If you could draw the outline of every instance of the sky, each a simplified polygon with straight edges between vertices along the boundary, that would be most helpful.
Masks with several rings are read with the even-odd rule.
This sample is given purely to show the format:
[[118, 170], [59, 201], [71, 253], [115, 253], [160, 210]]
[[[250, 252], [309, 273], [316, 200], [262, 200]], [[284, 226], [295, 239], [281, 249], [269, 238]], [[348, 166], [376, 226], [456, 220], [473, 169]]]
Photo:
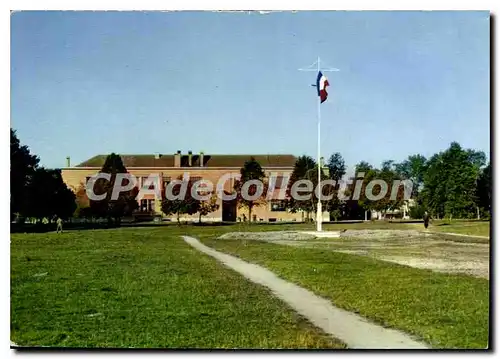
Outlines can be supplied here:
[[432, 155], [447, 148], [453, 140], [465, 147], [490, 152], [490, 21], [488, 12], [455, 12], [421, 11], [416, 12], [322, 11], [280, 12], [265, 14], [242, 12], [17, 12], [11, 15], [11, 124], [21, 141], [40, 157], [42, 166], [65, 167], [69, 155], [73, 166], [98, 154], [118, 153], [123, 154], [174, 154], [177, 150], [221, 154], [255, 154], [278, 153], [317, 156], [318, 97], [314, 87], [316, 72], [297, 71], [314, 63], [320, 57], [322, 66], [341, 69], [337, 72], [327, 72], [329, 97], [321, 106], [321, 152], [326, 158], [339, 151], [350, 168], [362, 160], [379, 167], [383, 160], [401, 161], [413, 154]]

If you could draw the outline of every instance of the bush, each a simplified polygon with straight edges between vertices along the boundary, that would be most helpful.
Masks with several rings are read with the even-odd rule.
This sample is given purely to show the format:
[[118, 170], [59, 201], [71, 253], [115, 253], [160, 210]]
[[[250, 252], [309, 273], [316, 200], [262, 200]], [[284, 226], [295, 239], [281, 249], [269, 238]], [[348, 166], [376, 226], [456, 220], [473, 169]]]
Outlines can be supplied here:
[[409, 215], [411, 219], [422, 219], [426, 209], [425, 208], [425, 207], [421, 205], [417, 205], [409, 208]]

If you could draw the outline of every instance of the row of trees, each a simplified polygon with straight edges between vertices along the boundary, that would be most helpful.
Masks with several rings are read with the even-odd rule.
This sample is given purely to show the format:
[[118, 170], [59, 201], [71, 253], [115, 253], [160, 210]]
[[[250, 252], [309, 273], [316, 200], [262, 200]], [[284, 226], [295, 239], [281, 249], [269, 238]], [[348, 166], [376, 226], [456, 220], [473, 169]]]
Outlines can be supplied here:
[[[191, 194], [192, 192], [193, 182], [188, 182], [186, 193], [183, 199], [175, 199], [173, 200], [163, 199], [161, 205], [162, 212], [167, 215], [176, 215], [177, 221], [180, 222], [180, 215], [183, 214], [193, 215], [198, 213], [199, 217], [199, 222], [201, 222], [203, 216], [205, 216], [212, 212], [216, 211], [219, 207], [216, 194], [212, 192], [206, 192], [201, 194], [204, 195], [208, 198], [203, 200], [194, 198]], [[174, 196], [178, 196], [180, 191], [180, 186], [175, 186], [172, 191]], [[182, 176], [177, 179], [181, 180]]]
[[[332, 199], [322, 202], [323, 209], [329, 212], [334, 219], [343, 218], [353, 219], [366, 217], [367, 212], [380, 212], [383, 218], [387, 212], [400, 208], [406, 202], [404, 180], [409, 180], [413, 185], [411, 192], [412, 205], [409, 214], [413, 218], [421, 218], [426, 209], [434, 218], [489, 218], [491, 214], [491, 164], [486, 162], [486, 155], [481, 151], [463, 148], [454, 141], [449, 148], [428, 158], [420, 154], [411, 155], [405, 160], [399, 163], [389, 160], [383, 162], [379, 169], [364, 161], [357, 164], [355, 168], [355, 176], [342, 186], [339, 180], [345, 179], [346, 169], [345, 163], [340, 153], [331, 155], [321, 172], [321, 180], [334, 180], [336, 184], [324, 186], [323, 195], [333, 195]], [[318, 165], [311, 156], [300, 156], [297, 160], [288, 185], [286, 206], [291, 212], [304, 211], [308, 219], [316, 210], [318, 200], [316, 196], [307, 201], [295, 201], [291, 196], [291, 188], [295, 182], [305, 179], [311, 181], [316, 189], [318, 181]], [[382, 180], [389, 186], [386, 195], [375, 201], [366, 196], [367, 185], [374, 180]], [[260, 165], [252, 159], [244, 165], [241, 171], [242, 179], [264, 179], [264, 173]], [[250, 219], [252, 209], [266, 202], [264, 196], [252, 201], [238, 201], [239, 206], [248, 208]], [[351, 198], [357, 187], [359, 192], [358, 199], [341, 200], [338, 195], [341, 191], [347, 198]], [[375, 196], [381, 192], [381, 186], [370, 188]], [[236, 183], [235, 190], [239, 193], [241, 189], [241, 183]], [[401, 184], [396, 188], [392, 188], [398, 179]], [[393, 192], [397, 195], [391, 198]]]
[[[432, 156], [428, 159], [420, 154], [413, 155], [399, 163], [389, 160], [382, 163], [381, 167], [377, 168], [366, 162], [356, 164], [356, 174], [344, 188], [339, 183], [346, 175], [346, 165], [340, 153], [332, 154], [321, 171], [321, 180], [333, 180], [337, 184], [324, 186], [323, 195], [334, 195], [322, 203], [324, 210], [328, 211], [334, 219], [343, 218], [363, 218], [369, 210], [384, 213], [400, 208], [404, 201], [404, 187], [390, 188], [395, 180], [411, 180], [413, 184], [412, 198], [415, 204], [410, 213], [413, 218], [420, 218], [426, 209], [436, 218], [469, 218], [489, 216], [491, 212], [491, 164], [487, 162], [484, 152], [463, 148], [454, 141], [449, 148]], [[101, 171], [111, 175], [111, 180], [100, 179], [95, 182], [94, 191], [96, 195], [105, 194], [105, 199], [98, 201], [89, 200], [83, 183], [74, 192], [66, 186], [62, 179], [60, 170], [52, 170], [39, 166], [39, 158], [31, 153], [27, 147], [20, 144], [15, 132], [11, 128], [11, 219], [32, 217], [38, 219], [59, 217], [66, 219], [72, 216], [88, 218], [105, 218], [110, 222], [120, 223], [122, 217], [130, 215], [137, 209], [137, 187], [119, 194], [116, 200], [111, 199], [117, 174], [128, 173], [119, 155], [112, 153], [106, 159]], [[318, 183], [318, 164], [310, 156], [300, 156], [297, 160], [287, 188], [286, 208], [293, 212], [303, 211], [309, 220], [316, 209], [318, 199], [314, 195], [307, 201], [296, 201], [290, 196], [293, 183], [304, 179], [311, 180], [315, 189]], [[251, 180], [260, 180], [267, 188], [268, 180], [261, 165], [251, 157], [240, 170], [241, 178], [234, 185], [237, 206], [248, 209], [248, 219], [252, 220], [252, 213], [255, 208], [266, 203], [266, 187], [262, 196], [251, 200], [242, 196], [243, 190], [253, 196], [258, 189], [255, 185], [244, 189], [244, 184]], [[202, 217], [219, 208], [215, 193], [208, 193], [208, 200], [197, 200], [190, 195], [192, 183], [190, 183], [183, 199], [169, 200], [164, 198], [160, 206], [165, 215], [176, 215], [178, 220], [182, 214], [199, 214], [200, 222]], [[369, 199], [366, 194], [368, 184], [375, 179], [385, 180], [389, 187], [386, 195], [375, 201]], [[349, 198], [358, 190], [359, 199], [341, 199], [338, 194], [342, 192]], [[375, 186], [372, 193], [376, 196], [381, 189]], [[394, 189], [396, 194], [395, 200], [390, 197]]]
[[17, 220], [22, 222], [27, 218], [35, 218], [38, 222], [45, 218], [50, 221], [58, 217], [66, 219], [72, 216], [76, 208], [75, 195], [66, 185], [62, 180], [61, 171], [56, 169], [47, 169], [39, 165], [39, 158], [35, 155], [31, 154], [28, 147], [20, 143], [15, 131], [11, 128], [10, 135], [10, 150], [11, 162], [10, 185], [10, 196], [11, 202], [10, 215], [11, 221]]

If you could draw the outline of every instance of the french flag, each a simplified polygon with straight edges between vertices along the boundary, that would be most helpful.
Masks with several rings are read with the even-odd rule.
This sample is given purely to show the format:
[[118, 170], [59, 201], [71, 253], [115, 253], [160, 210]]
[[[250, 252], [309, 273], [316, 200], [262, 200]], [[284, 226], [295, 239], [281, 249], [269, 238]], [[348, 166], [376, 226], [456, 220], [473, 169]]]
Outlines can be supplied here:
[[318, 95], [320, 98], [320, 103], [322, 103], [327, 100], [328, 94], [325, 88], [330, 85], [329, 84], [328, 79], [323, 75], [321, 71], [318, 73], [316, 85], [318, 93]]

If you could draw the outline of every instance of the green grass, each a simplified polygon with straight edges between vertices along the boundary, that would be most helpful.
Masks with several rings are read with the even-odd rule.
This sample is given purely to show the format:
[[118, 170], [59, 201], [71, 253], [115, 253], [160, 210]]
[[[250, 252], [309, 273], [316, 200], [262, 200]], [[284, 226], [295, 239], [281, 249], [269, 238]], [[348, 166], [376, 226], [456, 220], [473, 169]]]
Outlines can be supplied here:
[[333, 252], [328, 250], [297, 248], [262, 242], [247, 241], [245, 245], [236, 240], [215, 240], [213, 235], [199, 231], [198, 236], [208, 245], [246, 260], [263, 265], [276, 273], [281, 277], [304, 287], [323, 297], [331, 299], [335, 305], [361, 315], [385, 326], [397, 328], [415, 335], [436, 348], [487, 348], [488, 342], [489, 284], [488, 280], [461, 275], [453, 275], [440, 273], [393, 264], [366, 257]]
[[61, 234], [12, 234], [11, 239], [11, 340], [21, 346], [144, 348], [343, 348], [344, 344], [328, 336], [302, 318], [262, 287], [248, 282], [238, 274], [220, 265], [213, 259], [198, 252], [183, 242], [178, 235], [184, 232], [184, 227], [71, 231]]
[[[236, 223], [232, 225], [198, 227], [183, 224], [184, 228], [204, 228], [204, 230], [219, 232], [248, 231], [283, 231], [306, 230], [316, 230], [316, 223], [278, 223], [274, 224], [262, 223]], [[423, 222], [419, 223], [391, 222], [387, 221], [367, 221], [369, 222], [339, 223], [323, 223], [323, 230], [329, 231], [352, 230], [362, 230], [366, 229], [371, 230], [424, 230]], [[429, 226], [429, 231], [447, 232], [483, 236], [489, 236], [490, 221], [467, 221], [455, 220], [451, 221], [435, 220]], [[176, 224], [170, 223], [165, 225], [165, 227], [177, 226]]]
[[[199, 229], [204, 233], [210, 232], [214, 233], [235, 232], [240, 231], [244, 232], [251, 231], [315, 231], [317, 227], [315, 223], [257, 223], [250, 223], [237, 223], [229, 225], [213, 226], [208, 225], [204, 226], [195, 226], [188, 224], [182, 224], [179, 226], [173, 223], [165, 224], [163, 227], [167, 228], [172, 227], [178, 227], [183, 228], [188, 231], [194, 230], [196, 234]], [[398, 230], [415, 229], [414, 224], [402, 223], [392, 223], [384, 221], [376, 221], [372, 222], [348, 223], [324, 223], [322, 227], [326, 231], [354, 230], [371, 229], [383, 229], [388, 230], [393, 229]], [[419, 225], [424, 229], [423, 228], [423, 224]]]
[[490, 221], [473, 221], [469, 222], [451, 221], [437, 221], [429, 227], [430, 231], [456, 233], [467, 235], [481, 236], [490, 237]]

